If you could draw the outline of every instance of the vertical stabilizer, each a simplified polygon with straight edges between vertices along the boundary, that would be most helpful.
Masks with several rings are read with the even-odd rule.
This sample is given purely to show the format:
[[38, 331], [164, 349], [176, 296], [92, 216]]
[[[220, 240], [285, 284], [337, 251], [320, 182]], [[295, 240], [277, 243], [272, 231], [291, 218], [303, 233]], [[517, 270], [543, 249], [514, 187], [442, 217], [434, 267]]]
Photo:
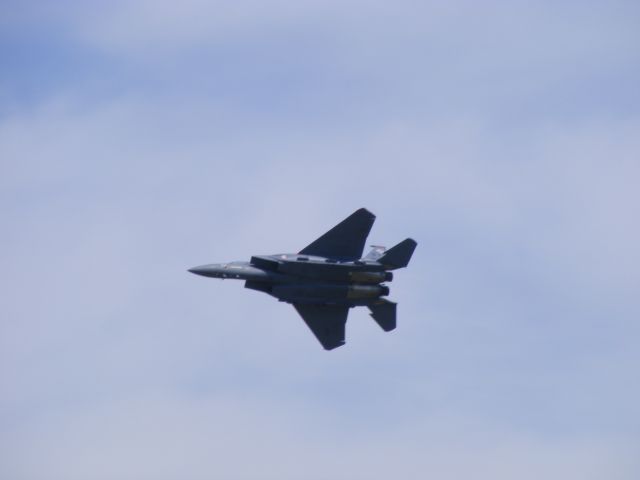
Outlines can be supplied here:
[[417, 245], [416, 241], [410, 238], [404, 240], [384, 253], [378, 260], [378, 262], [384, 265], [391, 270], [406, 267], [410, 260]]
[[370, 260], [375, 261], [379, 259], [384, 253], [386, 249], [384, 246], [372, 245], [371, 244], [372, 250], [363, 258], [366, 260]]

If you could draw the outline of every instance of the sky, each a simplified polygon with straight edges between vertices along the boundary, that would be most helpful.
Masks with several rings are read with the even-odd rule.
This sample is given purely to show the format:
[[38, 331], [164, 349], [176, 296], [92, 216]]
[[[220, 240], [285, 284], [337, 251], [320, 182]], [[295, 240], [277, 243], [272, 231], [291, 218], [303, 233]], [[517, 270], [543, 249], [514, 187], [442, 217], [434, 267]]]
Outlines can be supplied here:
[[[0, 477], [14, 480], [333, 479], [424, 478], [634, 480], [640, 477], [640, 188], [640, 8], [637, 2], [411, 1], [184, 1], [45, 2], [4, 0], [0, 5], [0, 291]], [[237, 282], [206, 279], [185, 271], [194, 265], [249, 259], [251, 255], [297, 251], [361, 206], [377, 214], [369, 243], [391, 246], [409, 236], [419, 243], [409, 268], [395, 273], [390, 298], [399, 303], [398, 329], [384, 334], [363, 309], [351, 310], [345, 347], [324, 352], [292, 308]]]

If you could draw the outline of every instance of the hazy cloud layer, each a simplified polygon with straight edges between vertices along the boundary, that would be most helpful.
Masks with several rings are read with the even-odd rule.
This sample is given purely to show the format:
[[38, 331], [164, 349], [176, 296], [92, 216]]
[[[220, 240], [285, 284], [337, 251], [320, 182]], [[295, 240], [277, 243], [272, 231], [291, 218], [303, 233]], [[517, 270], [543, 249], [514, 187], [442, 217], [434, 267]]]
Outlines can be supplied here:
[[[177, 4], [140, 1], [101, 5], [6, 3], [0, 29], [0, 211], [4, 220], [0, 307], [0, 476], [20, 479], [331, 478], [516, 478], [636, 479], [639, 473], [640, 388], [637, 379], [639, 325], [640, 151], [638, 7], [631, 2], [540, 4], [517, 2], [400, 3], [391, 8], [359, 2], [184, 2]], [[400, 309], [399, 330], [386, 335], [360, 310], [351, 311], [346, 347], [324, 353], [291, 308], [232, 282], [209, 281], [185, 273], [191, 265], [297, 250], [361, 205], [378, 215], [370, 241], [390, 245], [410, 235], [420, 242], [410, 269], [399, 272], [391, 287]]]

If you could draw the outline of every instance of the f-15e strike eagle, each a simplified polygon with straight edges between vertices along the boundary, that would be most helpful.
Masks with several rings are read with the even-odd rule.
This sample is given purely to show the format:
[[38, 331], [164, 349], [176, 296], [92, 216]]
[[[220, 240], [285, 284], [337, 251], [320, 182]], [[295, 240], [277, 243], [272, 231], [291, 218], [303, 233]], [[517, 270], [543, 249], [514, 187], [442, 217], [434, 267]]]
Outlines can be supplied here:
[[394, 279], [391, 270], [407, 267], [417, 243], [409, 237], [387, 251], [384, 247], [375, 246], [366, 256], [362, 257], [365, 242], [376, 217], [366, 209], [361, 208], [296, 254], [280, 254], [251, 257], [249, 262], [238, 261], [221, 264], [211, 264], [190, 268], [190, 272], [207, 277], [245, 280], [245, 287], [267, 293], [281, 301], [291, 303], [326, 350], [330, 350], [345, 344], [345, 325], [350, 307], [367, 306], [373, 318], [385, 332], [396, 328], [396, 304], [384, 298], [389, 295], [389, 287], [383, 284]]

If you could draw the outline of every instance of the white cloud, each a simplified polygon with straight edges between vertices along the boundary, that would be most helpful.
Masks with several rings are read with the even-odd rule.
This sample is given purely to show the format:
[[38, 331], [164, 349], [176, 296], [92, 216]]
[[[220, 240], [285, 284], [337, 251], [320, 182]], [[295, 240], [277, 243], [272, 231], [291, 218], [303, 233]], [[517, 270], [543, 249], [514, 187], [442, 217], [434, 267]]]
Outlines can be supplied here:
[[[159, 88], [148, 88], [151, 75], [120, 78], [123, 89], [95, 100], [81, 81], [78, 91], [55, 92], [54, 99], [6, 117], [0, 123], [0, 190], [4, 222], [0, 350], [2, 474], [16, 478], [161, 478], [219, 476], [234, 478], [373, 478], [395, 476], [507, 478], [635, 478], [639, 391], [632, 381], [636, 363], [638, 259], [637, 193], [639, 127], [636, 112], [586, 107], [588, 115], [568, 119], [552, 99], [522, 85], [536, 85], [535, 71], [561, 86], [558, 96], [572, 90], [571, 67], [593, 72], [609, 61], [587, 59], [595, 44], [619, 60], [632, 57], [625, 20], [608, 11], [594, 40], [588, 34], [595, 16], [577, 21], [575, 34], [554, 51], [548, 45], [562, 38], [562, 21], [544, 30], [548, 12], [517, 11], [519, 19], [533, 18], [524, 35], [503, 16], [488, 26], [464, 14], [464, 8], [430, 7], [439, 13], [425, 20], [382, 8], [366, 18], [347, 8], [335, 16], [335, 4], [258, 6], [242, 11], [236, 5], [126, 3], [80, 27], [82, 40], [141, 67], [159, 63], [165, 47], [173, 56], [217, 42], [244, 42], [251, 48], [286, 26], [314, 26], [321, 35], [340, 32], [321, 61], [307, 58], [313, 75], [356, 80], [355, 84], [294, 82], [288, 101], [268, 102], [273, 85], [249, 94], [262, 79], [240, 68], [213, 92], [183, 87], [199, 71], [197, 62]], [[351, 313], [347, 347], [326, 355], [290, 307], [229, 282], [212, 282], [185, 273], [194, 264], [298, 248], [361, 205], [379, 215], [371, 240], [389, 245], [409, 235], [421, 242], [411, 268], [398, 274], [391, 291], [400, 302], [400, 329], [385, 336], [361, 311]], [[411, 77], [417, 52], [427, 44], [447, 70], [437, 73], [429, 96], [415, 95], [428, 70]], [[488, 91], [498, 106], [479, 100], [469, 109], [434, 107], [457, 97], [461, 87], [476, 100]], [[513, 99], [528, 105], [542, 98], [550, 105], [550, 115], [504, 107]], [[608, 44], [596, 40], [618, 24], [623, 26]], [[458, 21], [466, 35], [454, 38], [448, 30]], [[553, 69], [568, 58], [576, 61], [559, 74]], [[227, 91], [238, 78], [246, 82], [234, 95]], [[339, 62], [330, 63], [336, 45], [344, 47]], [[414, 35], [417, 43], [406, 50], [400, 47]], [[494, 25], [496, 36], [477, 37]], [[341, 76], [339, 65], [359, 74]], [[502, 46], [500, 38], [514, 36], [514, 43]], [[149, 63], [136, 63], [149, 52]]]
[[447, 480], [471, 475], [481, 479], [494, 479], [555, 477], [588, 479], [611, 478], [632, 480], [639, 466], [634, 451], [618, 439], [559, 439], [549, 441], [517, 433], [488, 432], [486, 424], [463, 423], [456, 417], [451, 423], [447, 417], [424, 417], [408, 428], [367, 432], [350, 430], [318, 411], [308, 412], [305, 406], [253, 398], [221, 397], [182, 398], [169, 396], [164, 391], [148, 396], [107, 403], [90, 410], [80, 410], [32, 427], [5, 446], [4, 472], [23, 478], [77, 479], [89, 477], [97, 479], [170, 479], [185, 477], [196, 479], [223, 476], [227, 478], [335, 478], [339, 479], [404, 477], [413, 478], [431, 474]]

